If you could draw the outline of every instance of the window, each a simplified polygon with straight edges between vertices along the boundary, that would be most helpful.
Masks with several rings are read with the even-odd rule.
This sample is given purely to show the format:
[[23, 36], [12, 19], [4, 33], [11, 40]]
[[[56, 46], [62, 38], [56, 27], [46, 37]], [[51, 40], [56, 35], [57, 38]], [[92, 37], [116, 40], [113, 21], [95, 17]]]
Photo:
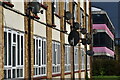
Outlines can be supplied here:
[[80, 8], [80, 22], [82, 29], [84, 27], [83, 22], [84, 24], [84, 14], [82, 10]]
[[60, 64], [61, 54], [60, 50], [61, 52], [60, 47], [60, 43], [56, 42], [53, 41], [52, 46], [52, 64], [53, 68], [52, 69], [53, 73], [60, 73]]
[[78, 49], [77, 45], [74, 49], [74, 62], [75, 70], [77, 71], [79, 69], [78, 66]]
[[65, 0], [65, 11], [69, 11], [69, 0]]
[[65, 72], [70, 72], [71, 68], [70, 55], [70, 46], [69, 45], [65, 45]]
[[24, 76], [24, 35], [23, 33], [8, 29], [4, 29], [4, 42], [5, 40], [4, 47], [5, 45], [4, 50], [5, 50], [4, 57], [4, 79], [8, 79], [19, 78], [23, 78]]
[[77, 20], [77, 5], [75, 3], [74, 10], [74, 19], [76, 23]]
[[86, 28], [88, 33], [89, 29], [89, 20], [87, 19], [89, 19], [87, 14], [86, 19]]
[[53, 2], [54, 13], [59, 14], [59, 1], [57, 0], [53, 0], [52, 4]]
[[85, 53], [84, 49], [81, 49], [81, 69], [84, 70], [85, 68]]
[[37, 76], [41, 76], [46, 75], [46, 40], [39, 37], [34, 37], [34, 76], [36, 77]]

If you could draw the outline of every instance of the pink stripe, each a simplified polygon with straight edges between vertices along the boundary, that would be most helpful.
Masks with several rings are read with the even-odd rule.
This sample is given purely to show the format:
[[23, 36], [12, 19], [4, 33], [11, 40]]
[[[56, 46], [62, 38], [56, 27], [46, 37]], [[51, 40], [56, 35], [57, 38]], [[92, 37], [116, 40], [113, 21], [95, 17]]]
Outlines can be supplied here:
[[104, 30], [106, 30], [108, 32], [109, 36], [111, 36], [114, 40], [114, 36], [109, 29], [106, 24], [93, 24], [93, 29]]
[[114, 55], [114, 51], [111, 50], [106, 47], [93, 47], [93, 51], [96, 53], [100, 53], [99, 52], [103, 53], [107, 53], [113, 56]]

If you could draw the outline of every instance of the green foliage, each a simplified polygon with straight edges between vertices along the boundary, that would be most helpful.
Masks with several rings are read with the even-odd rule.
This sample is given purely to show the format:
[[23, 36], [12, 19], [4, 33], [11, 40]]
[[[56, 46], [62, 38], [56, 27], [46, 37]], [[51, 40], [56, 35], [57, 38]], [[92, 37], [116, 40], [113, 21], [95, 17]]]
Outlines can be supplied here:
[[115, 60], [101, 59], [97, 59], [93, 61], [93, 68], [92, 73], [93, 71], [93, 76], [99, 76], [112, 75], [119, 76], [120, 74], [120, 63]]

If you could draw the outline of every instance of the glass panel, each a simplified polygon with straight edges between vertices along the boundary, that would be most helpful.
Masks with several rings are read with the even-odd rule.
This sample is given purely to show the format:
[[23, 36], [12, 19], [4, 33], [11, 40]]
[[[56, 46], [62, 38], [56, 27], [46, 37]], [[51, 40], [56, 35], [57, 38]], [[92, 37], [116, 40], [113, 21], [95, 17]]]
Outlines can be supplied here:
[[57, 63], [60, 64], [61, 55], [60, 50], [61, 52], [60, 48], [61, 49], [59, 44], [56, 46], [58, 46], [58, 50], [56, 51], [58, 51], [57, 56]]
[[8, 48], [9, 46], [8, 50], [9, 48], [8, 53], [9, 53], [8, 56], [8, 61], [9, 63], [7, 64], [11, 65], [11, 33], [8, 33]]
[[21, 65], [23, 65], [23, 56], [24, 58], [23, 53], [24, 49], [23, 48], [23, 36], [21, 36]]
[[44, 41], [44, 64], [46, 64], [46, 41]]
[[23, 69], [20, 69], [20, 77], [23, 77]]
[[7, 77], [7, 70], [4, 70], [4, 79], [8, 78]]
[[11, 76], [11, 70], [8, 70], [8, 77], [10, 80]]
[[15, 69], [13, 69], [12, 76], [13, 74], [13, 78], [15, 78], [16, 73], [15, 75]]
[[8, 33], [4, 32], [4, 47], [5, 45], [4, 50], [4, 65], [7, 65], [7, 34]]
[[13, 34], [13, 42], [16, 42], [16, 34]]
[[13, 60], [12, 63], [13, 61], [12, 66], [16, 66], [16, 50], [15, 46], [12, 47], [13, 51], [13, 56], [12, 54], [13, 59], [12, 57]]
[[17, 77], [19, 77], [19, 69], [17, 69]]
[[41, 49], [39, 49], [39, 66], [41, 66]]
[[18, 52], [17, 59], [17, 65], [20, 65], [20, 37], [21, 36], [17, 35], [17, 54]]
[[39, 40], [39, 47], [41, 47], [41, 40]]
[[36, 40], [36, 66], [38, 63], [38, 40]]
[[34, 40], [34, 66], [35, 64], [35, 38]]

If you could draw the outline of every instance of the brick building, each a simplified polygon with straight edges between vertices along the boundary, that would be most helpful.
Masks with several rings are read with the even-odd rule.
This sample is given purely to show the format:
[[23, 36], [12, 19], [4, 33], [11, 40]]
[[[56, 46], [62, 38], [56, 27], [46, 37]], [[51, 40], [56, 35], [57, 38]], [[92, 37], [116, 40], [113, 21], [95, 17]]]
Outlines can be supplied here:
[[[30, 75], [32, 79], [61, 78], [73, 78], [75, 73], [75, 78], [85, 78], [85, 51], [85, 46], [80, 43], [78, 43], [77, 47], [76, 45], [73, 51], [72, 47], [69, 45], [68, 40], [68, 34], [69, 34], [71, 30], [71, 26], [73, 25], [72, 20], [66, 21], [68, 20], [64, 20], [65, 11], [70, 11], [72, 14], [73, 6], [73, 1], [66, 0], [66, 2], [60, 2], [57, 0], [47, 0], [43, 2], [45, 0], [38, 0], [41, 6], [41, 9], [40, 9], [42, 13], [40, 13], [36, 14], [41, 18], [39, 20], [33, 19], [30, 20], [30, 24], [28, 24], [28, 18], [25, 14], [27, 13], [28, 4], [29, 0], [19, 0], [15, 1], [11, 0], [10, 2], [15, 6], [13, 8], [6, 6], [0, 6], [0, 39], [0, 79], [30, 79]], [[82, 28], [86, 28], [88, 33], [89, 32], [91, 31], [91, 27], [90, 4], [89, 0], [75, 0], [74, 3], [74, 21], [79, 23], [81, 27]], [[88, 70], [88, 74], [90, 77], [90, 58], [91, 57], [87, 56], [88, 64], [87, 66]], [[80, 33], [80, 30], [77, 31], [79, 32], [81, 37], [84, 38], [84, 35]], [[73, 60], [74, 62], [74, 72], [72, 71], [73, 69]], [[90, 46], [88, 44], [87, 49], [90, 49]], [[73, 58], [73, 54], [74, 56], [74, 61]], [[31, 15], [33, 15], [32, 12]]]

